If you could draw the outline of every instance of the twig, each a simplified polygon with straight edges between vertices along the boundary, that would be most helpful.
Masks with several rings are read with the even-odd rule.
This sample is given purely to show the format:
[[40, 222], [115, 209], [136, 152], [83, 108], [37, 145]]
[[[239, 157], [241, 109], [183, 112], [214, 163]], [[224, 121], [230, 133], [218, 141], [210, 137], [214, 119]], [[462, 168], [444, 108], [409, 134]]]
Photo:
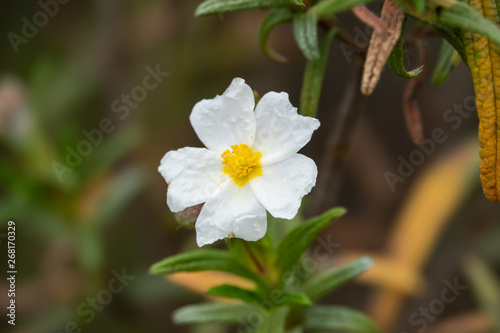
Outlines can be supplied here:
[[[417, 99], [417, 93], [421, 90], [425, 76], [425, 72], [424, 72], [409, 81], [404, 91], [402, 101], [403, 108], [406, 125], [412, 139], [414, 143], [418, 144], [423, 141], [423, 127], [420, 108]], [[423, 42], [416, 38], [413, 42], [418, 50], [418, 63], [424, 64], [427, 68], [428, 56], [428, 52]]]
[[311, 211], [315, 215], [320, 213], [323, 209], [328, 198], [334, 200], [338, 193], [340, 182], [341, 171], [345, 157], [349, 150], [349, 143], [351, 134], [359, 114], [359, 103], [362, 98], [360, 94], [359, 87], [361, 80], [361, 65], [356, 61], [352, 71], [348, 77], [348, 81], [335, 116], [330, 119], [328, 128], [332, 129], [328, 138], [325, 151], [321, 159], [317, 184], [314, 194], [314, 200]]

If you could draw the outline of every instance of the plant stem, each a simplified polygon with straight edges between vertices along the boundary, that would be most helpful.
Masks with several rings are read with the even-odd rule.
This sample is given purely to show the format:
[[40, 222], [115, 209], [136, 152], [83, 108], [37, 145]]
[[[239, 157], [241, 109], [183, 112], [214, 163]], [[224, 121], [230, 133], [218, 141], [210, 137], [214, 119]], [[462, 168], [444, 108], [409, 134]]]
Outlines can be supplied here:
[[256, 267], [258, 271], [261, 275], [265, 275], [267, 272], [266, 268], [262, 265], [255, 255], [246, 242], [243, 243], [246, 250]]
[[288, 307], [280, 307], [275, 309], [270, 312], [265, 316], [263, 321], [260, 326], [256, 327], [255, 333], [285, 333], [285, 322], [286, 316], [288, 312]]
[[355, 62], [352, 71], [348, 77], [345, 89], [336, 116], [332, 117], [328, 127], [332, 129], [328, 138], [324, 153], [321, 160], [319, 169], [320, 171], [314, 196], [312, 208], [312, 214], [316, 215], [320, 213], [326, 205], [325, 199], [333, 197], [337, 195], [340, 183], [340, 177], [344, 160], [349, 150], [350, 137], [359, 114], [359, 104], [363, 98], [360, 98], [361, 66], [358, 62]]

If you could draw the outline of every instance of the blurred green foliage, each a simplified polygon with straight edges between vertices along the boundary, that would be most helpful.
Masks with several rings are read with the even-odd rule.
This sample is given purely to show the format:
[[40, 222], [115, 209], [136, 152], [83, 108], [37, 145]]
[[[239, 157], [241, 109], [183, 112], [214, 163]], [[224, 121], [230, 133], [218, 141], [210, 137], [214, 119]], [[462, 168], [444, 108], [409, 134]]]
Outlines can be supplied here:
[[[305, 61], [293, 38], [292, 23], [264, 32], [260, 45], [268, 44], [288, 57], [288, 64], [282, 65], [269, 62], [259, 50], [259, 27], [266, 12], [231, 14], [195, 19], [193, 15], [200, 1], [157, 0], [139, 1], [98, 0], [60, 5], [58, 13], [15, 51], [8, 37], [10, 32], [21, 36], [25, 18], [30, 21], [42, 8], [36, 1], [4, 1], [0, 15], [0, 34], [2, 38], [0, 58], [0, 236], [6, 232], [5, 222], [11, 218], [17, 225], [18, 311], [19, 326], [13, 327], [0, 320], [0, 331], [18, 332], [62, 332], [69, 321], [75, 321], [84, 332], [187, 332], [189, 328], [174, 326], [171, 320], [172, 311], [182, 305], [201, 302], [202, 298], [164, 281], [164, 277], [147, 275], [149, 265], [169, 255], [193, 249], [193, 231], [178, 229], [165, 204], [166, 187], [156, 169], [164, 152], [180, 147], [200, 145], [189, 125], [188, 116], [194, 102], [217, 95], [234, 76], [244, 77], [261, 91], [288, 91], [294, 105], [298, 105]], [[404, 80], [388, 75], [379, 91], [370, 101], [371, 112], [365, 112], [356, 131], [351, 160], [339, 186], [343, 196], [337, 203], [350, 207], [350, 221], [334, 227], [336, 239], [342, 239], [342, 247], [369, 250], [383, 249], [392, 218], [419, 171], [395, 195], [378, 182], [385, 168], [397, 168], [399, 155], [413, 151], [414, 146], [405, 133], [399, 98], [386, 98], [401, 95]], [[465, 251], [471, 250], [480, 258], [479, 268], [468, 275], [475, 288], [478, 308], [492, 314], [497, 303], [486, 296], [496, 293], [500, 265], [498, 209], [485, 201], [478, 191], [459, 215], [467, 224], [454, 223], [427, 268], [437, 277], [428, 281], [439, 286], [439, 275], [454, 273], [458, 268], [448, 263], [457, 261]], [[324, 98], [306, 89], [304, 95], [315, 95], [311, 113], [318, 107], [323, 126], [308, 153], [319, 159], [344, 87], [349, 68], [337, 41], [332, 41], [329, 66], [320, 61], [310, 65], [310, 71], [324, 71]], [[450, 64], [456, 65], [456, 55], [443, 52], [446, 77], [452, 78], [439, 89], [425, 86], [422, 93], [425, 123], [428, 129], [442, 127], [443, 112], [472, 91], [469, 74], [459, 65], [451, 75]], [[112, 110], [112, 102], [142, 83], [146, 67], [158, 65], [171, 75], [122, 121]], [[97, 129], [103, 118], [111, 119], [116, 128], [59, 182], [52, 162], [66, 163], [67, 147], [75, 149], [82, 140], [88, 140], [81, 131]], [[88, 323], [77, 308], [107, 288], [114, 271], [123, 269], [136, 278]], [[448, 130], [450, 141], [438, 149], [437, 157], [477, 128], [476, 120], [471, 116], [458, 131]], [[365, 300], [357, 285], [324, 301], [361, 307]], [[320, 13], [341, 10], [347, 1], [328, 1], [314, 9]], [[346, 12], [338, 17], [355, 36], [359, 22]], [[451, 314], [476, 308], [465, 298], [452, 306]], [[193, 327], [192, 332], [220, 332], [228, 328], [220, 326]], [[403, 49], [408, 63], [416, 61], [411, 50]], [[421, 13], [425, 1], [412, 1]], [[440, 44], [431, 39], [429, 46], [436, 51]], [[300, 9], [300, 1], [289, 1], [289, 5]], [[322, 316], [330, 309], [320, 310], [313, 315]], [[380, 2], [373, 1], [372, 10], [378, 10]], [[371, 166], [359, 173], [359, 164]], [[4, 239], [0, 238], [0, 251], [4, 252]], [[349, 5], [363, 3], [368, 1], [349, 1]], [[286, 16], [278, 22], [291, 22]], [[310, 88], [318, 83], [310, 79]]]

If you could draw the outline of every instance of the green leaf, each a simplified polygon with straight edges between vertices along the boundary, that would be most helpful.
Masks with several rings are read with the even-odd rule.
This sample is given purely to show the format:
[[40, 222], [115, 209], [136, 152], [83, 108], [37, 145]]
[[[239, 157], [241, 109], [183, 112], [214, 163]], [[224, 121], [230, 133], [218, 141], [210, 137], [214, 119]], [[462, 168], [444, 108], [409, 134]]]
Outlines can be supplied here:
[[344, 307], [336, 306], [317, 306], [307, 310], [306, 315], [305, 330], [338, 330], [344, 332], [375, 333], [380, 333], [379, 329], [378, 329], [369, 317], [358, 311]]
[[459, 29], [453, 29], [441, 24], [435, 23], [431, 23], [432, 27], [449, 43], [450, 43], [459, 54], [464, 61], [467, 59], [464, 45], [459, 33]]
[[307, 306], [311, 306], [312, 302], [310, 298], [304, 293], [293, 293], [285, 291], [280, 295], [280, 302], [284, 304], [291, 305]]
[[400, 36], [393, 49], [387, 61], [388, 65], [392, 69], [394, 73], [401, 77], [406, 78], [412, 78], [416, 76], [421, 73], [423, 69], [423, 65], [415, 69], [408, 72], [404, 67], [403, 54], [404, 54], [403, 49], [403, 36], [406, 24], [406, 16], [403, 22]]
[[410, 2], [414, 5], [417, 12], [418, 13], [422, 13], [424, 11], [425, 7], [425, 0], [409, 0], [409, 2]]
[[277, 264], [281, 272], [287, 272], [296, 264], [312, 242], [315, 240], [319, 233], [329, 225], [332, 219], [336, 219], [345, 214], [346, 210], [340, 207], [337, 207], [329, 210], [321, 215], [311, 219], [303, 223], [291, 231], [283, 240], [279, 245], [277, 252]]
[[315, 117], [317, 112], [319, 100], [321, 93], [326, 66], [331, 43], [333, 37], [337, 32], [339, 30], [333, 29], [327, 35], [320, 37], [320, 58], [315, 60], [311, 60], [307, 63], [304, 75], [303, 84], [301, 94], [301, 107], [300, 111], [303, 116]]
[[230, 273], [245, 277], [260, 283], [260, 279], [254, 274], [250, 272], [243, 267], [232, 258], [229, 252], [221, 250], [196, 250], [172, 256], [154, 264], [150, 268], [150, 274], [170, 274], [185, 271], [190, 272], [195, 271], [216, 270]]
[[[250, 290], [240, 288], [235, 286], [225, 284], [210, 288], [207, 293], [213, 296], [225, 297], [230, 298], [240, 299], [247, 303], [258, 305], [267, 303], [265, 298], [262, 297], [257, 293]], [[283, 291], [275, 289], [274, 292], [277, 293], [273, 296], [279, 299], [279, 305], [288, 305], [309, 306], [313, 304], [307, 295], [303, 293], [292, 293], [287, 291]]]
[[437, 86], [443, 84], [448, 78], [455, 67], [460, 63], [461, 59], [459, 54], [453, 47], [450, 43], [445, 40], [443, 40], [442, 46], [439, 54], [437, 63], [432, 76], [432, 83]]
[[295, 6], [300, 6], [305, 7], [305, 3], [304, 5], [303, 0], [288, 0], [289, 3]]
[[308, 295], [311, 300], [315, 301], [335, 290], [346, 283], [353, 280], [373, 264], [373, 261], [370, 257], [366, 256], [346, 264], [327, 271], [312, 279], [305, 285], [304, 290], [305, 294]]
[[191, 324], [214, 323], [238, 324], [245, 321], [249, 314], [258, 310], [253, 306], [246, 304], [233, 304], [211, 303], [207, 303], [205, 304], [186, 306], [174, 311], [173, 318], [174, 323], [179, 324]]
[[454, 28], [458, 28], [473, 32], [484, 36], [498, 45], [500, 45], [500, 30], [496, 24], [490, 21], [474, 9], [464, 2], [457, 2], [457, 3], [447, 8], [443, 8], [438, 18], [438, 23]]
[[213, 14], [243, 10], [262, 9], [270, 8], [275, 7], [284, 7], [288, 5], [288, 4], [280, 0], [206, 0], [198, 6], [195, 12], [195, 16], [200, 16]]
[[83, 70], [75, 61], [62, 62], [51, 56], [42, 55], [37, 57], [30, 71], [31, 75], [29, 84], [31, 93], [30, 99], [36, 107], [33, 110], [38, 113], [41, 121], [49, 121], [53, 126], [55, 122], [65, 119], [62, 117], [67, 115], [74, 110], [75, 106], [79, 104], [93, 92], [95, 88], [95, 82], [91, 79], [91, 75]]
[[317, 28], [317, 16], [310, 11], [304, 13], [296, 14], [293, 21], [294, 33], [295, 38], [297, 43], [299, 47], [302, 51], [305, 57], [309, 60], [314, 60], [320, 58], [320, 54], [318, 41]]
[[[286, 224], [282, 223], [279, 219], [274, 217], [267, 211], [267, 220], [268, 225], [266, 234], [264, 238], [267, 243], [270, 251], [274, 256], [276, 253], [275, 249], [276, 249], [283, 238], [285, 233], [283, 229], [293, 222], [289, 220]], [[271, 258], [268, 254], [269, 262], [275, 262], [275, 258]]]
[[466, 273], [472, 286], [473, 293], [483, 311], [489, 318], [495, 329], [494, 332], [500, 332], [500, 285], [496, 277], [495, 273], [487, 264], [477, 257], [469, 256], [465, 262]]
[[140, 146], [140, 142], [143, 135], [138, 128], [129, 126], [115, 131], [107, 137], [103, 134], [102, 138], [97, 140], [98, 144], [94, 144], [92, 153], [88, 157], [83, 160], [80, 167], [80, 171], [83, 181], [90, 179], [97, 174], [105, 172], [109, 170], [120, 161], [119, 160], [131, 152], [136, 147]]
[[101, 230], [105, 226], [114, 221], [117, 215], [123, 212], [124, 208], [139, 192], [146, 185], [146, 178], [142, 171], [134, 169], [130, 169], [123, 172], [119, 173], [107, 189], [102, 201], [100, 203], [94, 214], [86, 224], [90, 226], [93, 225], [97, 227]]
[[260, 304], [262, 298], [256, 293], [252, 291], [244, 289], [231, 285], [225, 284], [217, 286], [210, 288], [206, 293], [213, 296], [218, 296], [223, 297], [240, 299], [248, 303], [252, 304], [256, 302]]
[[321, 18], [330, 16], [335, 13], [343, 11], [351, 8], [355, 6], [371, 2], [373, 0], [324, 0], [319, 2], [315, 5], [311, 7], [310, 11], [316, 15]]
[[98, 232], [98, 228], [89, 227], [85, 225], [81, 225], [76, 233], [76, 242], [79, 264], [88, 271], [95, 271], [99, 269], [103, 263], [104, 259], [104, 238], [102, 232]]
[[265, 55], [274, 60], [281, 62], [286, 62], [286, 58], [282, 56], [272, 49], [267, 46], [267, 41], [271, 32], [277, 25], [288, 22], [292, 21], [294, 16], [290, 11], [286, 9], [279, 8], [277, 9], [273, 9], [268, 12], [263, 21], [260, 28], [259, 35], [260, 46]]

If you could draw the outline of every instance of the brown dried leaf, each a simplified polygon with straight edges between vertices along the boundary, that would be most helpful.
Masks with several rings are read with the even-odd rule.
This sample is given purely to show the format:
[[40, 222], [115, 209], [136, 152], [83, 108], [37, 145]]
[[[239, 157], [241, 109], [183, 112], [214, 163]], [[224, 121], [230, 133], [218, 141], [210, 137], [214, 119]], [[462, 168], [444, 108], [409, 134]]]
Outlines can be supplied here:
[[378, 32], [386, 34], [387, 32], [387, 25], [382, 22], [381, 19], [372, 12], [366, 7], [366, 6], [362, 5], [361, 6], [357, 6], [352, 9], [353, 13], [363, 22]]
[[403, 103], [404, 116], [408, 130], [412, 139], [414, 143], [418, 144], [423, 141], [423, 129], [420, 110], [418, 102], [413, 96], [406, 96], [413, 93], [408, 93], [406, 92], [413, 89], [414, 85], [408, 84], [404, 94]]
[[371, 95], [380, 78], [381, 72], [390, 54], [400, 35], [404, 17], [404, 13], [392, 0], [386, 0], [384, 3], [380, 20], [381, 24], [387, 28], [385, 33], [380, 29], [374, 29], [370, 42], [365, 62], [363, 76], [361, 86], [361, 92], [365, 95]]

